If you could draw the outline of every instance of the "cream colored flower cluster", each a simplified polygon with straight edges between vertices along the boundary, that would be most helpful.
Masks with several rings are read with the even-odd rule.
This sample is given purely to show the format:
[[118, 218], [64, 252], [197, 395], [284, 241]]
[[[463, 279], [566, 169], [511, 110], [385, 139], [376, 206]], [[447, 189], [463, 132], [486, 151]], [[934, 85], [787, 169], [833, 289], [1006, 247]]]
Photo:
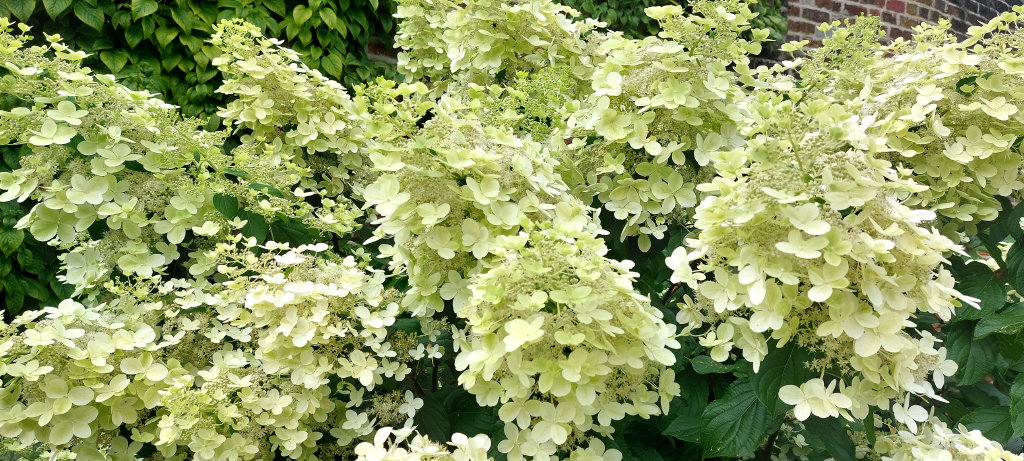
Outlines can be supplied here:
[[783, 388], [780, 397], [795, 406], [796, 418], [840, 416], [864, 418], [870, 406], [887, 407], [888, 401], [908, 393], [937, 397], [934, 390], [957, 369], [933, 335], [916, 329], [912, 318], [925, 311], [947, 320], [961, 300], [969, 300], [954, 290], [952, 276], [942, 265], [945, 253], [960, 249], [931, 226], [935, 213], [908, 207], [902, 199], [925, 188], [904, 177], [880, 154], [885, 152], [885, 140], [868, 133], [874, 117], [859, 116], [844, 105], [802, 101], [800, 90], [785, 93], [763, 92], [750, 102], [751, 122], [745, 147], [712, 154], [719, 176], [699, 187], [710, 194], [695, 210], [698, 235], [673, 253], [667, 264], [674, 270], [673, 281], [688, 284], [697, 294], [680, 312], [679, 320], [694, 329], [703, 324], [700, 343], [710, 349], [713, 360], [726, 361], [734, 352], [757, 367], [772, 348], [791, 342], [811, 352], [813, 360], [805, 365], [829, 377]]
[[[358, 212], [346, 199], [336, 200], [337, 189], [315, 179], [330, 176], [314, 170], [302, 157], [282, 150], [280, 141], [246, 137], [242, 145], [224, 154], [222, 146], [228, 133], [199, 131], [197, 120], [182, 120], [176, 109], [147, 93], [128, 90], [108, 76], [94, 75], [80, 64], [84, 54], [68, 52], [56, 36], [50, 36], [48, 45], [24, 48], [25, 37], [6, 33], [1, 37], [0, 56], [10, 71], [3, 78], [4, 93], [24, 103], [0, 113], [0, 140], [30, 147], [31, 153], [20, 158], [21, 169], [0, 174], [0, 200], [38, 201], [17, 227], [27, 228], [36, 239], [69, 250], [62, 257], [67, 266], [66, 281], [82, 289], [98, 285], [112, 276], [149, 277], [162, 272], [181, 257], [181, 244], [188, 240], [211, 242], [245, 225], [266, 227], [266, 221], [286, 217], [320, 231], [344, 234], [353, 228]], [[230, 195], [250, 212], [229, 217], [217, 209], [217, 195]], [[94, 239], [88, 229], [103, 226], [102, 237]], [[309, 197], [319, 199], [315, 210]]]
[[[0, 330], [0, 375], [6, 376], [0, 408], [0, 434], [26, 442], [42, 442], [55, 446], [70, 445], [80, 459], [105, 459], [109, 456], [136, 456], [143, 443], [152, 444], [166, 459], [249, 460], [273, 451], [293, 459], [318, 459], [326, 454], [350, 452], [353, 440], [373, 433], [378, 413], [393, 418], [394, 408], [375, 408], [368, 395], [384, 384], [400, 381], [411, 371], [406, 363], [416, 342], [387, 333], [398, 312], [397, 304], [384, 298], [382, 273], [362, 270], [351, 256], [343, 259], [324, 254], [325, 244], [293, 248], [273, 243], [258, 247], [251, 240], [238, 237], [219, 245], [206, 256], [217, 261], [217, 283], [201, 279], [176, 279], [109, 286], [109, 301], [87, 306], [68, 299], [56, 307], [22, 317]], [[121, 428], [131, 428], [131, 444], [118, 434]], [[324, 445], [325, 436], [336, 442]]]
[[456, 343], [460, 351], [455, 364], [462, 372], [458, 381], [486, 405], [500, 404], [499, 416], [505, 423], [510, 443], [498, 445], [516, 459], [525, 456], [550, 456], [561, 446], [574, 445], [585, 439], [587, 430], [609, 431], [608, 425], [627, 414], [647, 416], [667, 413], [670, 400], [680, 391], [673, 372], [664, 368], [676, 360], [670, 349], [680, 347], [673, 337], [674, 327], [662, 323], [660, 312], [650, 307], [649, 301], [634, 292], [628, 270], [630, 265], [606, 260], [604, 242], [583, 232], [583, 222], [561, 205], [550, 227], [541, 225], [539, 230], [499, 238], [501, 248], [486, 270], [468, 280], [472, 297], [458, 314], [467, 320], [468, 331]]
[[595, 69], [583, 83], [589, 89], [580, 107], [569, 116], [567, 135], [575, 138], [565, 164], [570, 178], [580, 178], [572, 185], [582, 193], [592, 192], [617, 219], [624, 221], [621, 238], [637, 235], [641, 250], [648, 250], [652, 239], [662, 239], [670, 225], [686, 222], [698, 199], [695, 185], [708, 180], [715, 172], [709, 167], [711, 152], [738, 147], [742, 142], [736, 127], [746, 116], [740, 105], [744, 95], [736, 77], [750, 74], [748, 54], [757, 54], [768, 31], [755, 29], [752, 42], [742, 38], [754, 16], [745, 1], [697, 2], [689, 14], [679, 6], [651, 7], [646, 12], [664, 28], [657, 36], [634, 41], [613, 33], [593, 48]]
[[[659, 312], [634, 291], [628, 267], [605, 257], [605, 248], [589, 209], [567, 192], [567, 187], [554, 170], [550, 152], [538, 143], [515, 136], [511, 129], [480, 125], [463, 99], [443, 95], [422, 128], [415, 135], [366, 145], [379, 176], [362, 190], [363, 199], [376, 210], [379, 233], [391, 237], [395, 244], [384, 249], [395, 269], [404, 267], [411, 286], [404, 294], [403, 306], [415, 315], [426, 316], [445, 310], [449, 300], [454, 314], [467, 324], [458, 331], [460, 383], [484, 405], [500, 405], [510, 442], [498, 446], [513, 458], [553, 455], [558, 449], [571, 449], [583, 443], [596, 415], [605, 431], [610, 423], [630, 414], [651, 415], [667, 412], [667, 403], [679, 390], [666, 366], [674, 363], [674, 328], [665, 324]], [[411, 94], [398, 85], [403, 101], [415, 100], [420, 93]], [[584, 367], [570, 373], [560, 367], [572, 363]]]
[[[1012, 50], [1021, 45], [1016, 34], [996, 33], [1020, 26], [1021, 13], [1017, 11], [1009, 11], [995, 18], [988, 24], [971, 28], [966, 39], [960, 40], [948, 33], [950, 22], [918, 26], [914, 42], [897, 41], [887, 46], [880, 45], [876, 38], [881, 27], [877, 21], [863, 21], [845, 30], [840, 30], [820, 49], [809, 52], [806, 62], [800, 62], [799, 73], [804, 80], [819, 82], [810, 97], [847, 104], [866, 116], [876, 115], [869, 132], [886, 140], [888, 154], [885, 158], [905, 168], [900, 172], [929, 187], [907, 198], [907, 206], [929, 209], [948, 219], [950, 230], [973, 230], [978, 222], [994, 220], [1002, 207], [995, 197], [1011, 195], [1023, 189], [1024, 157], [1021, 153], [1018, 136], [1024, 129], [1024, 112], [1017, 106], [1024, 83], [1024, 66]], [[837, 54], [858, 53], [864, 54], [855, 59], [834, 59]], [[855, 47], [850, 39], [852, 30], [859, 36]], [[846, 64], [839, 68], [833, 61]]]
[[987, 439], [977, 430], [969, 430], [965, 427], [961, 426], [954, 430], [937, 418], [932, 417], [926, 421], [919, 432], [902, 431], [884, 436], [877, 441], [873, 448], [882, 461], [914, 461], [918, 460], [963, 461], [983, 460], [988, 461], [1016, 461], [1024, 458], [1004, 449], [1000, 444]]

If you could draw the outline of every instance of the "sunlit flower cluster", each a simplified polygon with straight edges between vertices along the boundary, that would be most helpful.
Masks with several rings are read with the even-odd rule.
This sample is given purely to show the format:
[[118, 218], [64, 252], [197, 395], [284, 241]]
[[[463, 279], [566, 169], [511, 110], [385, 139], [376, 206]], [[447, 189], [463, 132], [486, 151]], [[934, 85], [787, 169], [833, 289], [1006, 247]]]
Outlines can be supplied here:
[[903, 175], [884, 156], [886, 142], [868, 131], [877, 117], [857, 115], [844, 105], [802, 99], [805, 95], [799, 88], [787, 92], [767, 91], [758, 93], [749, 105], [751, 123], [744, 148], [712, 153], [719, 176], [699, 187], [710, 194], [694, 211], [699, 234], [673, 253], [667, 264], [674, 270], [673, 281], [688, 284], [696, 294], [679, 315], [692, 329], [706, 322], [701, 339], [715, 360], [726, 361], [734, 351], [757, 368], [772, 346], [793, 342], [812, 353], [810, 368], [830, 375], [828, 384], [818, 380], [783, 389], [782, 400], [795, 405], [798, 419], [844, 415], [863, 418], [871, 405], [881, 405], [908, 392], [935, 397], [943, 377], [952, 375], [956, 365], [946, 366], [945, 349], [927, 331], [916, 331], [912, 318], [922, 311], [949, 320], [954, 307], [969, 299], [955, 291], [953, 277], [942, 265], [945, 252], [959, 251], [956, 245], [933, 228], [934, 212], [908, 207], [903, 199], [926, 189]]

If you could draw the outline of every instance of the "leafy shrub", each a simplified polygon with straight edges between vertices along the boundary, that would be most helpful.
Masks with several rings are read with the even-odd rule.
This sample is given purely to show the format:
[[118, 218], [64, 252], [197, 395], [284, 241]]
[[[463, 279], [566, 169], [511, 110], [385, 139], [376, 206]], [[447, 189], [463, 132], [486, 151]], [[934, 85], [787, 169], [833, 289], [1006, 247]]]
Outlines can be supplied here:
[[[621, 31], [631, 38], [639, 38], [650, 35], [656, 35], [659, 30], [657, 22], [644, 13], [647, 7], [669, 5], [683, 5], [687, 3], [676, 0], [564, 0], [559, 2], [579, 10], [584, 16], [598, 19], [606, 23], [609, 30]], [[765, 44], [769, 51], [775, 50], [777, 45], [785, 39], [788, 27], [781, 0], [763, 0], [752, 4], [750, 9], [759, 15], [751, 21], [755, 28], [768, 30], [770, 41]]]
[[1023, 86], [1021, 7], [975, 29], [960, 43], [947, 34], [948, 24], [919, 27], [914, 41], [880, 45], [878, 20], [834, 26], [822, 48], [769, 68], [749, 66], [770, 32], [751, 27], [755, 15], [742, 0], [647, 8], [662, 29], [656, 38], [628, 39], [547, 0], [401, 0], [398, 6], [401, 83], [380, 78], [352, 90], [301, 63], [301, 56], [242, 20], [222, 21], [210, 37], [222, 83], [224, 130], [202, 131], [203, 120], [182, 117], [174, 106], [81, 66], [86, 56], [51, 36], [35, 47], [6, 20], [1, 26], [0, 143], [28, 150], [13, 170], [0, 173], [0, 200], [36, 203], [13, 227], [56, 249], [71, 297], [0, 324], [0, 429], [14, 455], [95, 459], [551, 459], [684, 459], [749, 457], [792, 459], [1023, 459], [1009, 451], [1024, 432], [1020, 305], [1021, 267], [1021, 209], [1008, 198], [1022, 191], [1024, 117], [1013, 102]]
[[154, 0], [12, 0], [0, 3], [0, 16], [15, 17], [44, 33], [61, 35], [68, 46], [95, 55], [85, 61], [87, 65], [113, 73], [128, 86], [160, 93], [166, 101], [181, 106], [185, 116], [212, 115], [224, 101], [215, 91], [220, 83], [220, 74], [210, 62], [219, 52], [207, 43], [216, 23], [224, 18], [242, 18], [260, 27], [264, 33], [281, 37], [287, 45], [302, 53], [304, 62], [331, 77], [351, 85], [381, 75], [388, 69], [386, 65], [368, 60], [366, 47], [374, 37], [387, 41], [394, 28], [389, 0], [311, 0], [298, 2], [282, 0], [227, 0], [207, 1], [185, 0], [162, 1]]

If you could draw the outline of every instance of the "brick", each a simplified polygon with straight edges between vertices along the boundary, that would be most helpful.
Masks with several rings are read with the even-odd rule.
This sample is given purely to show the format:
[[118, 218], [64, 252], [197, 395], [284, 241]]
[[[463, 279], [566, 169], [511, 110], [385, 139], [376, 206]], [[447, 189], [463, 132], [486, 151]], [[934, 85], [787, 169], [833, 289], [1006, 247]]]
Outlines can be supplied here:
[[911, 16], [917, 16], [919, 13], [919, 6], [915, 4], [908, 4], [910, 5], [906, 5], [906, 11], [905, 9], [906, 14], [910, 15]]
[[850, 4], [845, 5], [845, 10], [848, 15], [854, 16], [867, 13], [867, 9], [862, 6]]
[[889, 0], [886, 5], [885, 8], [890, 11], [898, 13], [902, 13], [906, 11], [907, 6], [905, 2], [901, 0]]
[[839, 2], [832, 0], [815, 0], [814, 5], [821, 8], [833, 11], [838, 11], [840, 7]]
[[805, 8], [802, 17], [809, 20], [819, 24], [830, 21], [831, 17], [827, 12], [819, 10]]

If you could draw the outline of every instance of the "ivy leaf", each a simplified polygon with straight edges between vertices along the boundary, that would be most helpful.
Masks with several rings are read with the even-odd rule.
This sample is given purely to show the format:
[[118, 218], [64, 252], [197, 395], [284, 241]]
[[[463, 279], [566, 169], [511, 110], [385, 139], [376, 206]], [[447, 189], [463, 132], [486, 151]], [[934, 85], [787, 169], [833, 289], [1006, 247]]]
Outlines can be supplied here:
[[22, 230], [16, 229], [5, 229], [0, 231], [0, 252], [3, 252], [5, 256], [11, 256], [21, 245], [24, 239], [24, 234]]
[[312, 9], [304, 5], [297, 5], [293, 10], [293, 17], [296, 25], [302, 25], [312, 17], [313, 13]]
[[155, 0], [132, 0], [131, 8], [133, 16], [136, 20], [152, 14], [157, 11], [159, 6]]
[[323, 21], [329, 28], [334, 29], [337, 27], [338, 19], [334, 10], [329, 8], [324, 8], [319, 10], [319, 16]]
[[976, 325], [974, 334], [977, 339], [984, 338], [994, 333], [1012, 335], [1024, 329], [1024, 303], [1018, 303], [1007, 308], [1001, 312], [982, 318]]
[[751, 382], [758, 398], [765, 406], [771, 414], [781, 414], [789, 407], [778, 398], [779, 388], [788, 385], [798, 385], [814, 377], [815, 373], [803, 365], [812, 358], [808, 352], [791, 341], [781, 348], [775, 348], [771, 350], [762, 362], [757, 373], [751, 376]]
[[1011, 425], [1011, 416], [1010, 407], [1006, 406], [997, 406], [993, 407], [978, 408], [967, 415], [959, 422], [973, 430], [979, 430], [988, 438], [1004, 444], [1011, 438], [1014, 431]]
[[171, 18], [181, 29], [186, 34], [190, 34], [193, 26], [192, 15], [185, 7], [171, 9]]
[[344, 69], [344, 62], [337, 54], [331, 53], [321, 59], [320, 63], [321, 67], [328, 75], [336, 77], [341, 75]]
[[129, 56], [127, 52], [122, 50], [112, 51], [104, 51], [100, 53], [100, 59], [107, 67], [111, 72], [116, 74], [118, 72], [123, 68], [127, 62]]
[[8, 6], [10, 10], [16, 17], [22, 21], [28, 21], [34, 10], [36, 5], [36, 0], [8, 0]]
[[43, 0], [44, 7], [51, 18], [55, 19], [72, 5], [72, 0]]
[[982, 380], [994, 368], [996, 360], [996, 346], [991, 337], [979, 339], [975, 337], [974, 326], [968, 323], [948, 325], [946, 342], [949, 352], [949, 357], [960, 365], [956, 375], [958, 385], [970, 385]]
[[758, 399], [750, 381], [735, 381], [728, 389], [723, 397], [712, 402], [707, 406], [701, 418], [700, 442], [704, 450], [705, 457], [738, 457], [751, 454], [774, 429], [777, 424], [769, 415], [768, 410]]
[[161, 46], [165, 47], [173, 40], [178, 36], [179, 32], [175, 29], [167, 27], [157, 28], [154, 35], [156, 36], [158, 42]]

